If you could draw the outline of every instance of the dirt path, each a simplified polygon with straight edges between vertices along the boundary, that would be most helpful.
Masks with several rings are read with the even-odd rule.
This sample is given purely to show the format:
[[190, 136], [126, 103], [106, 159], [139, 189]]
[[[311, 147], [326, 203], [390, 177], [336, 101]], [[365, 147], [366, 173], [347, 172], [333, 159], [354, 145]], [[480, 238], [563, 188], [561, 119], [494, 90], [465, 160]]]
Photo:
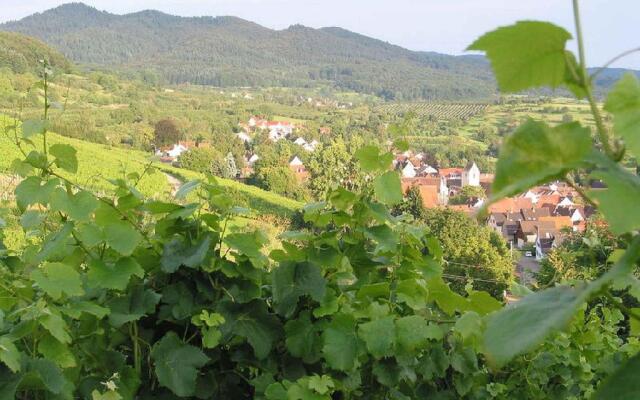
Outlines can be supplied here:
[[168, 182], [171, 187], [171, 195], [174, 196], [182, 184], [182, 182], [180, 179], [173, 175], [165, 172], [163, 172], [166, 177]]

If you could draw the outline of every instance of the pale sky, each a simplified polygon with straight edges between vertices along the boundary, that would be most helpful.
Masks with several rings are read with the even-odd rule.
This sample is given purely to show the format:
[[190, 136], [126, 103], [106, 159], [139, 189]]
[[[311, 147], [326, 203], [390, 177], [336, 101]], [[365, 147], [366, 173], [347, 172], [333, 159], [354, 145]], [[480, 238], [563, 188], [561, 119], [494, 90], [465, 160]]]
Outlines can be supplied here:
[[[450, 54], [462, 54], [466, 46], [485, 31], [523, 19], [547, 20], [560, 25], [573, 32], [573, 19], [570, 0], [85, 0], [84, 2], [99, 9], [119, 14], [151, 9], [182, 16], [231, 15], [250, 20], [274, 29], [282, 29], [297, 23], [312, 27], [338, 26], [414, 50], [435, 51]], [[591, 66], [599, 66], [621, 52], [640, 46], [640, 0], [582, 0], [580, 4], [588, 56], [587, 63]], [[0, 22], [17, 19], [69, 2], [63, 0], [0, 0]], [[640, 52], [616, 62], [613, 66], [640, 69]]]

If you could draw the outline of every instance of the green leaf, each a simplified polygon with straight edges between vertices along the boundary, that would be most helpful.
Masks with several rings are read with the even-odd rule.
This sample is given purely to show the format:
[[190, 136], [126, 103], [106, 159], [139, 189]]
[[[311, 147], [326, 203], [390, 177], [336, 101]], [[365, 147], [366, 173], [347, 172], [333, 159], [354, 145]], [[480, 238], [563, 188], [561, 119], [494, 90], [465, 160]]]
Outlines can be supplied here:
[[161, 259], [162, 270], [168, 273], [172, 273], [176, 271], [183, 265], [192, 268], [197, 268], [201, 266], [205, 260], [212, 242], [212, 236], [206, 235], [195, 244], [191, 245], [189, 242], [176, 238], [165, 244]]
[[12, 340], [7, 337], [0, 337], [0, 361], [4, 363], [12, 372], [16, 373], [20, 371], [21, 367], [21, 354], [18, 349], [15, 345]]
[[294, 312], [299, 298], [304, 295], [308, 295], [314, 300], [319, 302], [323, 300], [326, 288], [326, 282], [319, 268], [311, 263], [304, 263], [282, 262], [279, 267], [274, 270], [272, 275], [273, 285], [273, 296], [276, 307], [276, 311], [283, 316], [288, 317]]
[[155, 373], [160, 384], [169, 389], [178, 396], [186, 397], [194, 395], [196, 387], [196, 382], [199, 368], [203, 367], [209, 360], [209, 359], [202, 351], [195, 347], [182, 342], [175, 333], [169, 332], [158, 342], [154, 345], [151, 355], [155, 365]]
[[288, 321], [285, 325], [286, 338], [285, 343], [288, 351], [295, 357], [297, 357], [308, 363], [312, 363], [316, 361], [318, 357], [321, 344], [320, 338], [317, 334], [319, 330], [317, 326], [311, 322], [308, 311], [303, 311], [297, 319]]
[[70, 194], [61, 188], [57, 188], [53, 193], [51, 197], [51, 207], [53, 211], [61, 211], [67, 214], [68, 216], [77, 221], [88, 221], [91, 216], [98, 206], [98, 200], [90, 193], [86, 191], [81, 191], [74, 194]]
[[141, 286], [138, 286], [128, 292], [126, 295], [114, 298], [109, 302], [109, 310], [110, 308], [109, 320], [112, 325], [117, 328], [128, 322], [137, 320], [148, 314], [155, 312], [156, 307], [161, 298], [160, 294], [156, 293], [149, 289], [145, 289]]
[[627, 149], [636, 157], [640, 157], [640, 82], [636, 76], [631, 73], [626, 73], [615, 85], [608, 95], [605, 104], [604, 109], [612, 114], [614, 118], [614, 127], [615, 133], [623, 138]]
[[59, 367], [49, 360], [43, 359], [30, 359], [26, 368], [26, 375], [23, 379], [23, 381], [35, 382], [40, 382], [47, 390], [54, 394], [59, 394], [63, 389], [67, 382]]
[[34, 270], [31, 274], [31, 279], [44, 291], [55, 300], [60, 299], [63, 293], [69, 296], [79, 296], [84, 294], [80, 275], [73, 267], [60, 263], [46, 263], [39, 269]]
[[563, 177], [565, 173], [581, 165], [591, 150], [591, 142], [589, 130], [580, 126], [577, 122], [559, 125], [552, 128], [541, 122], [528, 120], [507, 138], [501, 150], [500, 155], [496, 168], [496, 174], [492, 189], [494, 193], [493, 199], [497, 199], [519, 193], [535, 185]]
[[437, 326], [429, 325], [425, 318], [417, 315], [407, 316], [408, 317], [399, 318], [396, 322], [396, 332], [398, 345], [407, 352], [411, 352], [422, 347], [430, 340], [438, 340], [442, 339], [443, 335], [442, 331]]
[[63, 318], [57, 313], [50, 312], [49, 314], [42, 317], [38, 320], [41, 326], [47, 330], [52, 336], [62, 343], [71, 343], [71, 337], [67, 325]]
[[118, 290], [124, 290], [127, 286], [132, 275], [135, 275], [141, 278], [144, 276], [144, 271], [135, 259], [128, 257], [120, 258], [115, 264], [110, 263], [106, 263], [99, 259], [93, 260], [89, 263], [88, 279], [90, 284], [94, 287]]
[[118, 220], [119, 221], [114, 221], [108, 224], [104, 227], [105, 238], [108, 245], [117, 252], [125, 256], [129, 256], [138, 246], [142, 239], [142, 235], [132, 226], [126, 222]]
[[369, 172], [384, 171], [390, 169], [393, 158], [393, 153], [388, 153], [380, 154], [380, 149], [376, 146], [371, 145], [367, 146], [363, 146], [355, 152], [355, 156], [359, 161], [360, 166], [364, 172]]
[[197, 180], [193, 180], [185, 183], [182, 185], [180, 187], [175, 194], [176, 199], [182, 199], [186, 197], [190, 192], [196, 189], [201, 185], [201, 181]]
[[593, 400], [635, 400], [640, 398], [640, 381], [637, 376], [640, 372], [640, 354], [637, 354], [626, 362], [618, 366], [614, 373], [602, 382], [598, 389], [592, 397]]
[[322, 351], [327, 362], [331, 368], [342, 371], [351, 371], [356, 365], [358, 350], [358, 338], [356, 334], [356, 322], [352, 315], [344, 314], [336, 314], [323, 332], [323, 346]]
[[51, 335], [45, 335], [38, 343], [38, 352], [43, 355], [47, 359], [52, 361], [61, 368], [71, 368], [76, 366], [76, 360], [73, 354], [67, 345], [59, 341]]
[[314, 375], [309, 378], [308, 383], [308, 387], [318, 393], [322, 395], [327, 394], [335, 387], [335, 385], [331, 377], [327, 375], [317, 376], [319, 375]]
[[268, 261], [267, 257], [261, 252], [262, 247], [268, 243], [268, 239], [264, 233], [257, 230], [253, 232], [228, 234], [224, 238], [224, 243], [234, 250], [235, 250], [241, 255], [249, 257], [254, 265], [260, 267], [265, 265]]
[[367, 349], [371, 355], [378, 359], [384, 357], [391, 355], [395, 347], [396, 339], [394, 318], [389, 316], [365, 323], [359, 325], [359, 336], [365, 343]]
[[37, 204], [48, 205], [52, 192], [59, 182], [55, 179], [44, 181], [36, 176], [32, 176], [25, 179], [16, 187], [15, 191], [16, 201], [18, 205], [22, 210], [26, 209], [29, 205]]
[[478, 335], [482, 332], [483, 322], [479, 314], [472, 311], [464, 313], [460, 318], [458, 318], [454, 326], [455, 331], [457, 331], [462, 337], [466, 344], [468, 339], [473, 338]]
[[564, 29], [548, 22], [530, 21], [520, 21], [513, 25], [506, 26], [485, 34], [469, 46], [467, 50], [474, 50], [485, 51], [494, 71], [500, 90], [506, 92], [515, 92], [534, 87], [548, 86], [554, 88], [559, 86], [565, 82], [566, 63], [565, 44], [572, 36]]
[[222, 334], [218, 328], [204, 328], [202, 331], [202, 344], [203, 348], [211, 349], [217, 347], [222, 337]]
[[65, 144], [55, 144], [49, 147], [49, 153], [56, 158], [54, 161], [57, 166], [67, 171], [72, 173], [76, 173], [78, 168], [78, 162], [75, 148], [69, 145]]
[[382, 203], [388, 205], [395, 205], [402, 202], [403, 197], [402, 195], [401, 184], [399, 176], [395, 171], [389, 171], [375, 178], [374, 183], [374, 191], [377, 199]]
[[612, 232], [616, 234], [620, 234], [640, 228], [640, 209], [638, 206], [638, 199], [640, 199], [640, 178], [626, 171], [617, 164], [611, 162], [607, 162], [606, 169], [596, 171], [591, 174], [592, 178], [601, 179], [606, 183], [607, 189], [589, 190], [589, 196], [596, 200], [598, 204], [600, 212], [604, 215]]
[[[630, 331], [630, 335], [638, 337], [639, 335], [640, 337], [640, 321], [633, 317], [631, 317], [630, 319], [629, 317]], [[640, 308], [631, 308], [630, 311], [636, 315], [640, 315]]]
[[29, 138], [33, 136], [43, 134], [48, 126], [48, 122], [44, 120], [25, 120], [22, 124], [21, 128], [22, 130], [22, 138]]
[[226, 322], [219, 327], [225, 337], [229, 337], [233, 334], [246, 338], [254, 350], [255, 356], [259, 359], [263, 359], [267, 357], [272, 348], [273, 344], [280, 335], [282, 329], [278, 319], [273, 315], [269, 313], [264, 303], [258, 299], [251, 302], [243, 304], [224, 302], [220, 303], [218, 312], [224, 316]]
[[428, 298], [428, 292], [425, 281], [418, 279], [409, 279], [405, 280], [397, 281], [396, 293], [398, 301], [406, 304], [411, 308], [415, 310], [425, 309]]
[[575, 313], [578, 307], [582, 305], [590, 293], [585, 287], [579, 288], [564, 286], [557, 286], [525, 297], [517, 302], [509, 305], [502, 310], [488, 316], [484, 336], [485, 353], [492, 364], [499, 367], [503, 365], [514, 357], [532, 349], [546, 338], [549, 334], [565, 328]]

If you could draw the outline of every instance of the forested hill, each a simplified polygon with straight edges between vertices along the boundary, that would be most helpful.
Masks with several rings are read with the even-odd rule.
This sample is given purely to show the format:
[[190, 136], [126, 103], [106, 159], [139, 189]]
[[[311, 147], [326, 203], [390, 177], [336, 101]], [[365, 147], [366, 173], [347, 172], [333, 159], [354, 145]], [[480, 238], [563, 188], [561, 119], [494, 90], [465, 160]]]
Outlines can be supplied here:
[[404, 100], [415, 99], [470, 99], [487, 98], [495, 93], [495, 84], [487, 62], [480, 56], [453, 56], [427, 52], [415, 52], [339, 28], [314, 29], [298, 25], [282, 30], [272, 30], [242, 19], [233, 17], [178, 17], [155, 11], [145, 11], [124, 15], [115, 15], [78, 3], [71, 3], [12, 22], [0, 24], [0, 30], [19, 32], [42, 39], [75, 62], [127, 69], [154, 69], [170, 83], [187, 82], [220, 86], [314, 86], [327, 82], [342, 89], [375, 94], [388, 99]]
[[71, 68], [71, 65], [65, 57], [57, 51], [52, 49], [44, 43], [34, 38], [10, 32], [0, 32], [0, 68], [7, 68], [15, 73], [36, 72], [38, 65], [37, 60], [45, 58], [55, 67], [62, 70], [67, 71]]

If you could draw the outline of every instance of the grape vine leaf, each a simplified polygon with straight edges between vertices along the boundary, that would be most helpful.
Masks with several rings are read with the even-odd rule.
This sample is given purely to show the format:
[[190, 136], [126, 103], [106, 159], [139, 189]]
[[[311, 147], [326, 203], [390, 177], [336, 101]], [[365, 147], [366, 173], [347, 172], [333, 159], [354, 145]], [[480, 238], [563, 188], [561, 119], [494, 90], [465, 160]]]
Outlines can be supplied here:
[[56, 188], [51, 197], [51, 209], [55, 211], [61, 211], [67, 214], [73, 219], [77, 221], [87, 221], [98, 206], [98, 200], [93, 195], [86, 191], [80, 191], [74, 194], [70, 194], [61, 188]]
[[30, 359], [27, 364], [25, 371], [26, 373], [22, 381], [36, 382], [40, 382], [44, 388], [54, 394], [58, 394], [62, 392], [67, 381], [59, 367], [49, 360], [43, 359]]
[[551, 127], [544, 123], [529, 119], [507, 138], [501, 150], [499, 159], [496, 166], [496, 174], [492, 188], [494, 192], [493, 200], [519, 193], [537, 184], [544, 183], [556, 178], [560, 178], [568, 171], [579, 166], [591, 151], [591, 140], [589, 130], [574, 122]]
[[389, 205], [394, 205], [399, 203], [403, 200], [400, 177], [395, 171], [389, 171], [375, 178], [374, 183], [374, 191], [377, 199], [384, 204]]
[[601, 157], [601, 162], [605, 164], [604, 169], [597, 170], [590, 175], [592, 178], [601, 179], [606, 183], [607, 189], [590, 190], [588, 195], [598, 202], [599, 209], [605, 217], [613, 233], [620, 234], [640, 228], [640, 210], [638, 207], [638, 199], [640, 199], [640, 178], [628, 172], [618, 165]]
[[109, 246], [116, 251], [125, 256], [129, 256], [138, 246], [142, 239], [142, 235], [131, 225], [127, 222], [118, 220], [119, 221], [114, 221], [104, 226], [104, 232], [106, 241]]
[[308, 387], [318, 393], [322, 395], [328, 394], [331, 389], [335, 387], [334, 383], [330, 376], [326, 375], [318, 376], [319, 375], [314, 375], [309, 378], [308, 383]]
[[209, 359], [200, 349], [182, 342], [175, 333], [169, 332], [158, 342], [154, 346], [151, 352], [151, 355], [155, 365], [155, 373], [160, 384], [169, 389], [178, 396], [185, 397], [194, 395], [196, 388], [196, 382], [199, 368], [203, 367], [209, 360]]
[[145, 289], [141, 286], [137, 286], [127, 292], [127, 294], [119, 297], [113, 298], [108, 304], [110, 310], [109, 321], [115, 328], [119, 327], [126, 323], [140, 319], [145, 315], [154, 312], [159, 301], [160, 301], [161, 295], [149, 289]]
[[342, 371], [351, 371], [356, 365], [359, 341], [356, 333], [356, 322], [352, 315], [346, 314], [335, 314], [323, 333], [323, 346], [322, 351], [327, 362], [332, 368]]
[[359, 161], [360, 166], [364, 172], [374, 172], [387, 170], [391, 165], [393, 158], [393, 153], [386, 153], [380, 154], [380, 149], [374, 145], [368, 145], [360, 148], [355, 152], [355, 156]]
[[395, 347], [396, 341], [395, 324], [392, 316], [388, 316], [364, 323], [359, 325], [359, 336], [365, 343], [367, 349], [371, 355], [378, 359], [384, 357], [391, 355]]
[[640, 398], [640, 380], [637, 379], [640, 372], [640, 353], [633, 357], [618, 367], [614, 373], [602, 382], [592, 398], [594, 400], [608, 400], [612, 399], [621, 400], [634, 400]]
[[529, 295], [497, 312], [489, 315], [486, 320], [486, 329], [484, 333], [484, 351], [490, 363], [496, 367], [500, 367], [513, 358], [533, 348], [551, 333], [564, 328], [569, 322], [575, 313], [578, 307], [585, 302], [590, 292], [585, 285], [581, 287], [558, 286]]
[[209, 235], [204, 235], [197, 243], [192, 245], [186, 241], [176, 238], [165, 244], [161, 259], [161, 264], [163, 272], [172, 273], [177, 271], [179, 267], [183, 265], [192, 268], [196, 268], [203, 263], [207, 255], [210, 246], [213, 238]]
[[220, 302], [217, 312], [223, 315], [225, 323], [220, 326], [220, 330], [227, 339], [233, 334], [246, 338], [254, 350], [255, 356], [259, 359], [263, 359], [267, 357], [271, 350], [274, 342], [280, 337], [282, 327], [278, 319], [275, 315], [269, 313], [264, 302], [258, 300], [254, 300], [248, 303], [241, 304], [229, 302]]
[[48, 127], [48, 123], [46, 120], [42, 120], [38, 119], [39, 120], [29, 119], [31, 120], [26, 120], [22, 123], [21, 127], [22, 133], [22, 137], [26, 139], [36, 135], [43, 134]]
[[68, 327], [64, 319], [57, 313], [49, 311], [49, 313], [38, 320], [41, 326], [47, 330], [53, 337], [62, 343], [66, 344], [71, 342], [72, 339], [69, 333]]
[[106, 263], [99, 259], [93, 260], [89, 263], [89, 269], [87, 275], [90, 285], [101, 288], [119, 290], [124, 290], [127, 286], [132, 275], [135, 275], [141, 278], [144, 276], [144, 271], [134, 258], [129, 257], [125, 257], [118, 260], [115, 264], [111, 263]]
[[79, 296], [84, 294], [80, 275], [72, 266], [56, 262], [54, 263], [46, 263], [39, 269], [34, 270], [31, 274], [31, 279], [44, 291], [55, 300], [60, 299], [63, 293], [69, 296]]
[[399, 346], [407, 352], [411, 352], [423, 346], [429, 340], [440, 340], [443, 336], [442, 330], [434, 325], [429, 325], [427, 321], [424, 317], [417, 315], [412, 315], [400, 318], [396, 322], [396, 326], [397, 342]]
[[10, 338], [6, 337], [0, 337], [0, 359], [11, 371], [15, 373], [20, 371], [21, 367], [21, 354], [16, 346]]
[[485, 51], [491, 63], [500, 90], [506, 92], [515, 92], [534, 87], [548, 86], [554, 88], [559, 86], [565, 82], [566, 70], [566, 62], [565, 47], [567, 40], [571, 39], [571, 34], [564, 29], [548, 22], [534, 21], [520, 21], [513, 25], [501, 27], [482, 36], [469, 46], [466, 50], [474, 50]]
[[321, 342], [319, 334], [318, 336], [319, 327], [311, 322], [308, 311], [303, 311], [297, 319], [289, 320], [285, 325], [286, 338], [285, 343], [287, 349], [294, 357], [298, 357], [307, 363], [313, 363], [318, 359]]
[[36, 176], [32, 176], [25, 179], [16, 187], [15, 192], [16, 200], [17, 204], [21, 210], [25, 210], [29, 205], [38, 204], [47, 205], [50, 199], [51, 193], [57, 185], [58, 181], [54, 179], [44, 181], [40, 178]]
[[319, 268], [313, 264], [305, 262], [303, 263], [283, 262], [273, 272], [272, 278], [273, 288], [273, 296], [277, 312], [286, 317], [290, 317], [295, 310], [299, 298], [304, 295], [308, 295], [314, 300], [320, 302], [323, 300], [326, 288], [326, 282]]
[[184, 198], [191, 192], [199, 187], [202, 183], [202, 182], [198, 180], [194, 180], [185, 183], [179, 187], [179, 188], [175, 194], [175, 198], [179, 199], [183, 199]]
[[69, 172], [73, 173], [77, 173], [78, 167], [77, 152], [75, 148], [69, 145], [65, 144], [54, 144], [49, 147], [49, 153], [55, 157], [54, 161], [57, 166]]
[[614, 125], [615, 133], [623, 138], [627, 149], [636, 157], [640, 157], [640, 82], [636, 76], [631, 73], [627, 73], [618, 81], [608, 95], [605, 104], [605, 110], [612, 114], [614, 118]]
[[43, 355], [47, 359], [52, 361], [61, 368], [71, 368], [76, 366], [76, 359], [68, 346], [62, 343], [50, 335], [45, 335], [38, 343], [38, 352]]

